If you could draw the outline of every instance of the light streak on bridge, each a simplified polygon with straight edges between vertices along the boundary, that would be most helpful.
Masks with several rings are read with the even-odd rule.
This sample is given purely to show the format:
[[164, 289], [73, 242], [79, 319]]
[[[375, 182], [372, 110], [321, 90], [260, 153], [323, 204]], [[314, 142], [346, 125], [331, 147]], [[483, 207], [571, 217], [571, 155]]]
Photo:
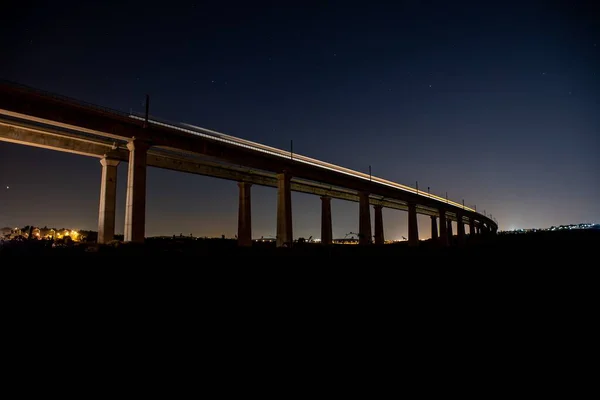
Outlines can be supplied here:
[[[295, 161], [340, 173], [408, 192], [420, 196], [426, 197], [452, 205], [463, 209], [467, 211], [475, 212], [477, 211], [461, 204], [423, 191], [419, 191], [414, 188], [350, 169], [325, 162], [305, 156], [247, 140], [215, 131], [185, 123], [180, 123], [176, 125], [153, 119], [148, 119], [149, 123], [177, 130], [240, 147], [242, 147], [287, 159], [291, 158]], [[130, 117], [144, 122], [145, 118], [134, 115], [130, 115]]]

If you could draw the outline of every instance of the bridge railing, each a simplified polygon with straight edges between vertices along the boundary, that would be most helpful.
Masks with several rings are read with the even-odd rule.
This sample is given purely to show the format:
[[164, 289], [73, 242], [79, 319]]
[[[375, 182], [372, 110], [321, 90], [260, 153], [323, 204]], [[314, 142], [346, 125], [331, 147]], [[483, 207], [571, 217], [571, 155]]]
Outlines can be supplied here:
[[[476, 211], [465, 205], [431, 193], [420, 191], [416, 188], [414, 188], [347, 168], [307, 157], [300, 154], [292, 154], [290, 152], [275, 148], [204, 128], [197, 127], [190, 125], [161, 119], [149, 118], [149, 122], [153, 124], [157, 124], [214, 140], [227, 143], [284, 158], [289, 158], [295, 161], [327, 169], [372, 182], [398, 189], [424, 197], [439, 201], [458, 208], [472, 212]], [[144, 118], [141, 114], [133, 113], [129, 116], [140, 121]]]
[[125, 118], [129, 118], [129, 113], [107, 107], [87, 102], [81, 100], [32, 87], [16, 82], [4, 80], [0, 80], [0, 85], [11, 87], [47, 97], [65, 102], [74, 104], [86, 108], [91, 109], [105, 113], [118, 115]]

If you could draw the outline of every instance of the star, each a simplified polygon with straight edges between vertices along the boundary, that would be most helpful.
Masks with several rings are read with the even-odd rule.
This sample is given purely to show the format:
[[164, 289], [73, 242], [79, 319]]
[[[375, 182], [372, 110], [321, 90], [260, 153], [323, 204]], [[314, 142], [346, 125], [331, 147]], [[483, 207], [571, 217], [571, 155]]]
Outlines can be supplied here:
[[6, 189], [9, 189], [9, 186], [6, 186]]
[[432, 86], [430, 83], [429, 87], [431, 88]]

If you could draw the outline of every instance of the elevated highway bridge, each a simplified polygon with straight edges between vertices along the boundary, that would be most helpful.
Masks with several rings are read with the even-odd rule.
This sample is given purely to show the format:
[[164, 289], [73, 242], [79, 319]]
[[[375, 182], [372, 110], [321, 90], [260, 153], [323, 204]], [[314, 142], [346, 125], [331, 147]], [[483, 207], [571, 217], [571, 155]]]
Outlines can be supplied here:
[[[458, 241], [464, 240], [466, 224], [470, 229], [470, 235], [497, 232], [497, 223], [489, 217], [459, 203], [404, 185], [315, 159], [188, 124], [170, 122], [129, 113], [120, 112], [9, 82], [0, 82], [0, 141], [4, 141], [99, 158], [102, 166], [101, 191], [99, 213], [98, 241], [105, 244], [114, 237], [116, 193], [116, 171], [120, 162], [128, 162], [128, 176], [125, 225], [125, 241], [144, 242], [145, 233], [146, 168], [149, 166], [237, 181], [239, 190], [238, 243], [249, 246], [252, 242], [251, 213], [251, 188], [252, 184], [277, 187], [277, 246], [289, 246], [293, 241], [291, 191], [320, 195], [322, 202], [321, 242], [330, 245], [332, 240], [331, 198], [359, 202], [359, 235], [361, 244], [384, 244], [382, 207], [408, 211], [409, 244], [418, 245], [417, 213], [431, 216], [432, 237], [447, 246], [452, 235], [451, 222], [456, 220]], [[370, 205], [375, 209], [374, 236], [371, 230]]]

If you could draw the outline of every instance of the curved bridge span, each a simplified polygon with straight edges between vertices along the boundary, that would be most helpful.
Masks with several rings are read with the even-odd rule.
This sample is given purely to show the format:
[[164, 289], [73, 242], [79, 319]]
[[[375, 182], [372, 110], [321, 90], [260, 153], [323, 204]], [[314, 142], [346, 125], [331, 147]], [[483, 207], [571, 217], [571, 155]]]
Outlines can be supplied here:
[[[102, 166], [101, 194], [99, 212], [99, 243], [109, 242], [114, 236], [116, 192], [116, 171], [120, 161], [128, 162], [128, 177], [125, 228], [125, 241], [144, 242], [145, 227], [146, 167], [150, 166], [238, 181], [239, 191], [238, 241], [240, 245], [251, 245], [252, 239], [250, 204], [252, 184], [277, 187], [277, 246], [289, 246], [293, 242], [292, 223], [291, 190], [322, 196], [321, 240], [325, 245], [332, 242], [331, 198], [359, 202], [359, 242], [363, 244], [384, 243], [382, 209], [386, 207], [408, 211], [409, 244], [418, 245], [417, 213], [431, 216], [432, 237], [447, 246], [452, 235], [452, 221], [456, 221], [459, 242], [465, 238], [465, 225], [469, 226], [471, 235], [497, 232], [497, 224], [493, 219], [459, 203], [404, 185], [322, 161], [185, 123], [173, 123], [158, 119], [120, 112], [9, 82], [0, 82], [0, 140], [15, 143], [73, 153], [99, 158]], [[375, 232], [372, 236], [370, 205], [375, 209]]]

